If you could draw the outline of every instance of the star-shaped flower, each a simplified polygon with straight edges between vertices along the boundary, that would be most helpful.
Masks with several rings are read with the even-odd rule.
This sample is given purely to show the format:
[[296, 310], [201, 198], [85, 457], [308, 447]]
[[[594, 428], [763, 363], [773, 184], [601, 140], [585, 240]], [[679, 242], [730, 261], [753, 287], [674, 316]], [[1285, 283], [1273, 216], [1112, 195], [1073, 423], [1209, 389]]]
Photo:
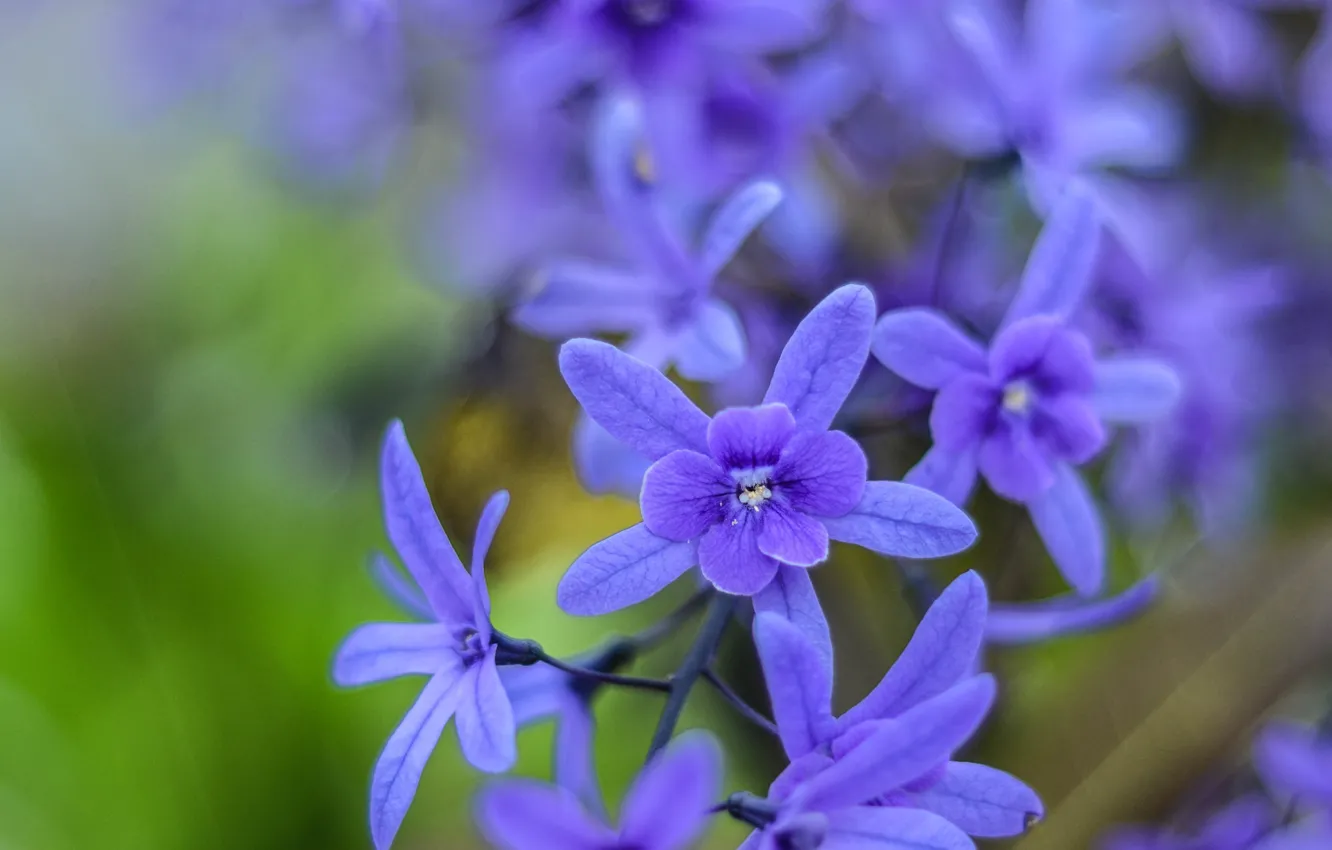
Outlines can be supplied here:
[[862, 285], [847, 285], [832, 293], [805, 318], [784, 348], [762, 406], [726, 409], [710, 419], [659, 371], [606, 344], [583, 339], [566, 343], [560, 354], [561, 372], [588, 415], [615, 437], [654, 461], [644, 478], [640, 502], [644, 522], [596, 544], [575, 561], [559, 585], [558, 602], [569, 613], [595, 616], [647, 599], [697, 563], [705, 577], [723, 592], [754, 597], [763, 607], [766, 589], [808, 584], [807, 578], [791, 576], [827, 559], [831, 538], [890, 555], [923, 558], [952, 554], [972, 544], [976, 531], [967, 516], [943, 499], [920, 488], [896, 482], [867, 482], [866, 455], [846, 433], [828, 430], [866, 362], [875, 309], [872, 294]]
[[[423, 770], [449, 720], [456, 717], [457, 735], [465, 758], [478, 769], [489, 772], [507, 771], [516, 759], [514, 709], [500, 677], [490, 618], [490, 602], [484, 575], [484, 559], [508, 504], [508, 493], [501, 491], [489, 500], [478, 524], [469, 576], [437, 520], [418, 465], [407, 442], [402, 424], [395, 421], [389, 428], [382, 453], [381, 483], [388, 536], [427, 603], [430, 622], [369, 624], [356, 629], [337, 651], [332, 676], [339, 686], [364, 685], [406, 675], [425, 675], [431, 678], [381, 752], [372, 778], [370, 816], [373, 839], [380, 850], [390, 846], [412, 801]], [[420, 601], [404, 578], [393, 573], [397, 596], [417, 608]]]
[[1095, 359], [1089, 339], [1067, 322], [1090, 284], [1100, 239], [1101, 221], [1092, 199], [1083, 192], [1071, 190], [1063, 196], [1032, 251], [1020, 288], [989, 351], [938, 311], [918, 308], [892, 311], [882, 316], [875, 331], [874, 354], [884, 365], [915, 385], [937, 391], [929, 421], [935, 445], [906, 479], [940, 493], [961, 506], [968, 500], [979, 472], [999, 495], [1025, 504], [1054, 561], [1074, 588], [1086, 596], [1098, 593], [1104, 579], [1104, 532], [1090, 493], [1073, 468], [1093, 458], [1106, 444], [1106, 423], [1141, 423], [1168, 414], [1181, 390], [1175, 372], [1159, 362], [1142, 358]]
[[502, 850], [683, 850], [699, 837], [711, 816], [709, 810], [720, 788], [721, 754], [715, 742], [706, 733], [692, 732], [680, 736], [645, 767], [626, 795], [617, 831], [590, 814], [567, 790], [524, 780], [503, 781], [483, 791], [478, 800], [476, 818], [489, 843]]

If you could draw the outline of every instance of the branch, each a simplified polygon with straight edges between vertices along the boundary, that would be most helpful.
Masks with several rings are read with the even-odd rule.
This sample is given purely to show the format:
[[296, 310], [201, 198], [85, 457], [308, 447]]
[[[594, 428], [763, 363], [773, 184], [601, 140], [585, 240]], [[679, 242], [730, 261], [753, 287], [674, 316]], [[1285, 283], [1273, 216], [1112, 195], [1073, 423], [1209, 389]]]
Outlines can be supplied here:
[[774, 737], [781, 737], [777, 726], [760, 712], [748, 703], [710, 668], [703, 670], [703, 678], [710, 684], [744, 717], [756, 726]]
[[534, 652], [536, 660], [576, 677], [592, 680], [603, 684], [669, 693], [673, 689], [670, 681], [621, 675], [570, 665], [550, 655], [538, 648]]
[[725, 629], [739, 601], [739, 597], [717, 593], [711, 600], [707, 616], [688, 654], [680, 667], [671, 679], [669, 695], [650, 744], [648, 755], [648, 761], [668, 744], [677, 725], [690, 691], [709, 664], [719, 645]]

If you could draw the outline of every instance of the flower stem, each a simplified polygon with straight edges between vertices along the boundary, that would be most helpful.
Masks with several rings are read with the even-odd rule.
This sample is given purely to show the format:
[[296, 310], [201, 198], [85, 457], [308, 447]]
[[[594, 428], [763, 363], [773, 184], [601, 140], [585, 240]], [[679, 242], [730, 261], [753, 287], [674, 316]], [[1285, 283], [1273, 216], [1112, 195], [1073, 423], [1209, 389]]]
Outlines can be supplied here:
[[547, 654], [544, 650], [536, 649], [534, 653], [537, 660], [573, 676], [593, 680], [603, 684], [668, 693], [672, 691], [672, 683], [665, 680], [620, 675], [571, 665]]
[[678, 670], [671, 678], [669, 695], [650, 744], [648, 755], [648, 761], [670, 742], [690, 692], [694, 685], [710, 664], [727, 626], [739, 601], [739, 597], [719, 593], [712, 597], [706, 617], [693, 645]]
[[712, 669], [708, 668], [703, 671], [703, 678], [710, 684], [747, 720], [770, 735], [779, 736], [778, 730], [775, 724], [747, 702], [738, 694]]

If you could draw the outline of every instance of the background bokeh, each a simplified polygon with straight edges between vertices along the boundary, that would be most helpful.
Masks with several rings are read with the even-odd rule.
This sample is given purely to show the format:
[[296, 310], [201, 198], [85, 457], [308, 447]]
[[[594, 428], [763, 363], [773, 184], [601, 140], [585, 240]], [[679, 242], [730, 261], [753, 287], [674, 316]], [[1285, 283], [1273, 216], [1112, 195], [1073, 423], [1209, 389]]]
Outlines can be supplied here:
[[[294, 191], [235, 135], [216, 132], [224, 118], [206, 98], [182, 109], [158, 110], [127, 95], [106, 33], [116, 25], [115, 4], [44, 3], [0, 2], [0, 847], [30, 849], [367, 848], [366, 785], [376, 752], [415, 694], [412, 681], [341, 694], [330, 685], [327, 666], [336, 644], [355, 624], [394, 615], [367, 578], [366, 556], [384, 545], [374, 473], [379, 438], [388, 419], [404, 418], [444, 526], [462, 548], [490, 491], [509, 488], [514, 503], [490, 558], [497, 625], [566, 653], [642, 625], [680, 599], [679, 593], [614, 617], [576, 621], [555, 609], [553, 587], [574, 555], [637, 517], [632, 503], [584, 493], [569, 464], [567, 435], [576, 411], [555, 370], [552, 345], [512, 331], [484, 304], [423, 283], [405, 221], [424, 201], [417, 180], [402, 175], [381, 192], [334, 198]], [[1162, 568], [1165, 597], [1144, 619], [1109, 632], [990, 655], [1004, 682], [1000, 706], [977, 746], [990, 762], [1028, 780], [1046, 799], [1051, 816], [1019, 845], [1030, 850], [1085, 847], [1108, 824], [1164, 814], [1244, 755], [1252, 727], [1273, 711], [1317, 719], [1332, 701], [1325, 677], [1332, 655], [1326, 454], [1315, 451], [1324, 423], [1302, 423], [1264, 447], [1272, 457], [1276, 519], [1257, 539], [1192, 549], [1184, 532], [1117, 549], [1115, 588]], [[839, 549], [818, 578], [839, 651], [838, 704], [852, 704], [879, 678], [915, 623], [895, 571], [869, 553]], [[987, 535], [976, 551], [942, 565], [941, 575], [979, 565], [1000, 599], [1057, 593], [1061, 583], [1015, 509], [987, 500], [976, 507]], [[467, 811], [477, 782], [446, 733], [397, 846], [479, 848]], [[613, 801], [642, 763], [658, 697], [610, 693], [599, 704], [598, 768]], [[686, 722], [718, 729], [728, 742], [728, 788], [761, 788], [780, 765], [779, 752], [708, 693], [697, 694]], [[1280, 158], [1253, 122], [1218, 115], [1223, 162], [1258, 178]], [[726, 673], [757, 702], [763, 689], [752, 652], [736, 640], [726, 650]], [[549, 728], [522, 731], [520, 773], [546, 776]], [[415, 151], [411, 175], [449, 168], [452, 140], [444, 127], [434, 148]], [[673, 644], [639, 666], [664, 675], [682, 648]], [[724, 826], [714, 846], [734, 846], [737, 830]]]

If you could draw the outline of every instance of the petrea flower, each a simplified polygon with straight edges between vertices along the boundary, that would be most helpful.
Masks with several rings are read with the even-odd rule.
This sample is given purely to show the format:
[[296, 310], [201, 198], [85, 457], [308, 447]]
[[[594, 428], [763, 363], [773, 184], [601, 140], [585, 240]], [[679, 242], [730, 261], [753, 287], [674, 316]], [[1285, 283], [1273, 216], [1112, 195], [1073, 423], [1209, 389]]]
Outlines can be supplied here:
[[985, 585], [975, 573], [967, 573], [950, 585], [928, 611], [905, 651], [873, 691], [839, 719], [831, 714], [832, 675], [819, 652], [800, 631], [772, 613], [758, 614], [754, 634], [782, 743], [791, 762], [770, 788], [768, 804], [777, 803], [778, 816], [764, 834], [779, 848], [782, 834], [800, 831], [812, 811], [827, 815], [825, 849], [843, 846], [835, 840], [844, 819], [876, 819], [852, 807], [879, 806], [893, 812], [872, 830], [883, 839], [921, 838], [920, 847], [973, 847], [963, 833], [981, 837], [1002, 837], [1020, 834], [1044, 811], [1037, 795], [1011, 775], [982, 765], [950, 761], [952, 753], [974, 733], [992, 702], [995, 686], [990, 675], [974, 675], [985, 627], [987, 600]]
[[1072, 594], [1036, 602], [991, 604], [984, 638], [989, 645], [1020, 645], [1099, 630], [1120, 624], [1137, 616], [1154, 603], [1159, 593], [1159, 580], [1153, 575], [1118, 595], [1088, 600]]
[[762, 406], [726, 409], [710, 419], [659, 371], [604, 343], [575, 339], [561, 348], [560, 365], [566, 382], [589, 416], [622, 442], [654, 461], [644, 478], [640, 502], [644, 521], [595, 545], [576, 560], [559, 584], [558, 599], [565, 611], [585, 616], [606, 613], [649, 598], [696, 563], [705, 577], [723, 592], [754, 597], [760, 607], [767, 605], [765, 591], [782, 575], [780, 588], [795, 586], [792, 575], [827, 559], [830, 538], [854, 543], [882, 553], [919, 558], [952, 554], [972, 544], [976, 529], [963, 512], [926, 490], [895, 482], [867, 482], [866, 455], [847, 434], [827, 429], [858, 378], [867, 357], [874, 314], [874, 298], [863, 285], [847, 285], [832, 293], [803, 320], [783, 351]]
[[[1261, 839], [1270, 833], [1279, 816], [1269, 800], [1258, 793], [1239, 798], [1212, 815], [1194, 834], [1182, 834], [1174, 831], [1147, 827], [1130, 827], [1117, 829], [1101, 845], [1101, 850], [1249, 850], [1256, 847]], [[1276, 850], [1275, 846], [1262, 845], [1271, 850]]]
[[1321, 735], [1315, 729], [1285, 722], [1269, 724], [1255, 744], [1254, 759], [1256, 767], [1268, 786], [1292, 796], [1304, 804], [1315, 806], [1332, 815], [1332, 738], [1325, 734]]
[[874, 354], [886, 366], [913, 384], [937, 391], [930, 420], [934, 446], [906, 478], [963, 505], [969, 497], [979, 471], [997, 494], [1026, 505], [1055, 563], [1078, 592], [1094, 596], [1104, 580], [1104, 532], [1089, 491], [1073, 468], [1093, 458], [1106, 443], [1106, 423], [1135, 423], [1155, 419], [1169, 411], [1179, 392], [1178, 380], [1169, 368], [1153, 360], [1122, 358], [1096, 362], [1088, 339], [1066, 323], [1089, 284], [1100, 238], [1100, 219], [1087, 194], [1069, 191], [1053, 214], [1031, 253], [1020, 288], [989, 351], [939, 312], [925, 308], [886, 312], [875, 330]]
[[535, 333], [560, 338], [594, 332], [630, 333], [629, 348], [643, 360], [663, 368], [673, 363], [685, 378], [714, 381], [743, 364], [746, 350], [742, 326], [732, 307], [711, 294], [714, 279], [753, 231], [781, 200], [781, 190], [767, 181], [751, 184], [727, 200], [709, 223], [697, 256], [687, 253], [673, 230], [663, 220], [647, 187], [652, 177], [650, 156], [642, 146], [638, 111], [632, 101], [617, 99], [610, 104], [597, 126], [592, 154], [597, 181], [608, 211], [635, 257], [635, 266], [623, 270], [581, 260], [554, 262], [542, 270], [538, 292], [514, 313], [514, 322]]
[[[426, 763], [448, 721], [456, 715], [458, 737], [465, 758], [477, 768], [489, 772], [507, 771], [515, 761], [515, 712], [499, 676], [490, 620], [490, 602], [484, 575], [484, 559], [508, 503], [508, 494], [502, 491], [491, 497], [478, 524], [470, 576], [438, 523], [418, 465], [407, 442], [402, 424], [395, 421], [389, 428], [382, 453], [381, 482], [388, 536], [429, 606], [430, 623], [373, 623], [356, 629], [341, 646], [334, 661], [333, 678], [340, 687], [364, 685], [406, 675], [425, 675], [431, 678], [380, 754], [372, 779], [370, 817], [373, 839], [380, 850], [390, 845], [412, 801]], [[416, 609], [420, 601], [405, 580], [394, 572], [395, 595]]]
[[711, 816], [709, 810], [720, 788], [721, 752], [713, 739], [703, 732], [692, 732], [680, 736], [645, 767], [627, 793], [621, 812], [619, 830], [615, 830], [587, 812], [567, 790], [522, 780], [501, 781], [480, 793], [475, 817], [486, 839], [499, 850], [684, 850], [702, 834]]

